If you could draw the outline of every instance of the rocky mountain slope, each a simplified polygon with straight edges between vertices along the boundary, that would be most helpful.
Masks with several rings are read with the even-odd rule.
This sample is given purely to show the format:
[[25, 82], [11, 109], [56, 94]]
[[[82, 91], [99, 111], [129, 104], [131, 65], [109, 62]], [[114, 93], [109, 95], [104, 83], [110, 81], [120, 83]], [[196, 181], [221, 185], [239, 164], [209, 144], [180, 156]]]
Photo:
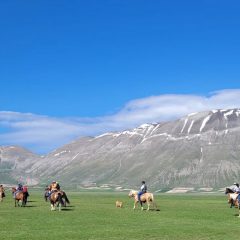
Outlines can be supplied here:
[[0, 182], [5, 183], [16, 183], [16, 181], [20, 181], [25, 182], [32, 184], [36, 183], [38, 181], [33, 179], [29, 179], [26, 175], [26, 169], [32, 168], [31, 167], [31, 165], [35, 163], [37, 161], [41, 159], [41, 157], [21, 147], [17, 146], [1, 146], [0, 149]]
[[[74, 186], [91, 186], [105, 184], [126, 187], [138, 187], [142, 179], [146, 180], [149, 186], [154, 190], [179, 186], [188, 187], [223, 187], [240, 179], [240, 109], [230, 109], [228, 110], [216, 110], [190, 114], [187, 116], [175, 121], [156, 124], [144, 124], [137, 128], [131, 130], [115, 133], [108, 133], [95, 137], [85, 137], [66, 145], [43, 157], [29, 155], [23, 157], [24, 164], [27, 166], [25, 174], [29, 179], [36, 179], [40, 182], [47, 182], [55, 179], [67, 185]], [[22, 169], [17, 164], [15, 167], [15, 173], [23, 173]], [[20, 156], [21, 152], [16, 154]]]

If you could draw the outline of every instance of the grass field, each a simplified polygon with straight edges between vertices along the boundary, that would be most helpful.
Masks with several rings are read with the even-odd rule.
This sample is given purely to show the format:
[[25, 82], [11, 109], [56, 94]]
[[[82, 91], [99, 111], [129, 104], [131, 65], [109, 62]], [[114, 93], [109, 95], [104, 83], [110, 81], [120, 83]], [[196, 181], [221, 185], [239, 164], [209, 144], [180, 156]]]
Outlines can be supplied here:
[[[200, 240], [211, 239], [240, 239], [240, 218], [236, 217], [237, 209], [230, 209], [224, 195], [180, 195], [160, 194], [155, 196], [157, 202], [160, 207], [161, 211], [150, 211], [132, 210], [133, 204], [132, 199], [127, 198], [127, 193], [93, 193], [89, 192], [79, 193], [74, 192], [68, 193], [71, 205], [61, 212], [57, 211], [51, 213], [49, 203], [43, 202], [42, 192], [32, 192], [27, 207], [15, 207], [9, 192], [7, 192], [7, 196], [0, 205], [0, 239], [30, 239], [47, 239], [124, 239], [167, 239], [171, 240], [180, 239], [196, 239]], [[124, 203], [124, 209], [115, 208], [115, 202], [117, 199], [122, 200]]]

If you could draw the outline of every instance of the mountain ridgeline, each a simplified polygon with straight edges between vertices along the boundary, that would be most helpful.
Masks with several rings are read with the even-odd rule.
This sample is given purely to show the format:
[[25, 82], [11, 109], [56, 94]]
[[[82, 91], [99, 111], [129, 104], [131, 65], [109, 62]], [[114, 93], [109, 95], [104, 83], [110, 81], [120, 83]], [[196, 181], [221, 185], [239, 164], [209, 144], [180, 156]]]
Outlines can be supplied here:
[[155, 124], [145, 124], [131, 130], [120, 132], [108, 133], [95, 137], [83, 137], [56, 150], [42, 157], [36, 155], [18, 147], [0, 147], [0, 182], [24, 179], [29, 183], [46, 183], [53, 180], [57, 180], [71, 187], [102, 185], [106, 184], [126, 188], [133, 188], [140, 185], [141, 180], [146, 180], [151, 188], [156, 190], [165, 188], [182, 187], [223, 187], [236, 181], [240, 180], [240, 109], [230, 109], [226, 110], [215, 110], [191, 114], [178, 120], [174, 121]]

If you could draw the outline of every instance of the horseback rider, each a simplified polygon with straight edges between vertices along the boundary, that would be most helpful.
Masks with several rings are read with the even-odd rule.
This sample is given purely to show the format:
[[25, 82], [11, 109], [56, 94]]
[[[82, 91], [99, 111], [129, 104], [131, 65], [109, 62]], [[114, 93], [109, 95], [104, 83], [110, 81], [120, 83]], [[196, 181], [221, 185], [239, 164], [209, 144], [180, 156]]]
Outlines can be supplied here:
[[233, 186], [232, 190], [236, 193], [240, 193], [240, 191], [239, 184], [235, 182], [233, 185]]
[[14, 193], [14, 199], [16, 197], [17, 193], [22, 192], [23, 191], [23, 187], [21, 183], [18, 183], [17, 188], [16, 186], [16, 191]]
[[147, 192], [147, 187], [145, 181], [142, 181], [142, 186], [141, 184], [140, 191], [138, 193], [138, 200], [142, 208], [142, 206], [141, 195]]
[[60, 190], [60, 186], [58, 182], [56, 182], [56, 188], [59, 192]]
[[57, 191], [55, 190], [59, 191], [60, 190], [60, 186], [58, 182], [57, 181], [53, 181], [50, 185], [49, 187], [50, 191]]
[[47, 197], [51, 198], [50, 197], [53, 192], [60, 191], [60, 186], [58, 182], [56, 181], [54, 181], [50, 184], [49, 189], [49, 196]]
[[23, 191], [23, 187], [21, 183], [18, 183], [18, 187], [17, 185], [16, 190], [20, 192], [21, 191]]

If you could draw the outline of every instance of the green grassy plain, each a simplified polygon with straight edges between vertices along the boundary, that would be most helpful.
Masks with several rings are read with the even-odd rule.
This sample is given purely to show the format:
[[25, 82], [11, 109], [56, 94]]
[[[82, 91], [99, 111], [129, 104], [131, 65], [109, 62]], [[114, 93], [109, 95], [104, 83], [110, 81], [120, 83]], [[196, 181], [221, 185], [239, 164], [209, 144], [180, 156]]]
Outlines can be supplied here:
[[[70, 206], [60, 212], [56, 211], [54, 212], [50, 211], [50, 204], [43, 201], [42, 192], [32, 192], [27, 207], [15, 207], [9, 191], [7, 196], [0, 205], [0, 239], [30, 239], [44, 239], [48, 240], [55, 239], [120, 239], [165, 239], [169, 240], [182, 239], [195, 239], [199, 240], [214, 239], [239, 239], [240, 233], [240, 218], [236, 217], [238, 210], [229, 208], [225, 195], [211, 195], [191, 194], [180, 195], [160, 194], [155, 196], [157, 202], [160, 207], [161, 211], [149, 211], [133, 210], [133, 200], [128, 198], [127, 193], [117, 193], [69, 192], [68, 195], [71, 202]], [[121, 200], [125, 203], [123, 209], [115, 208], [115, 200]]]

